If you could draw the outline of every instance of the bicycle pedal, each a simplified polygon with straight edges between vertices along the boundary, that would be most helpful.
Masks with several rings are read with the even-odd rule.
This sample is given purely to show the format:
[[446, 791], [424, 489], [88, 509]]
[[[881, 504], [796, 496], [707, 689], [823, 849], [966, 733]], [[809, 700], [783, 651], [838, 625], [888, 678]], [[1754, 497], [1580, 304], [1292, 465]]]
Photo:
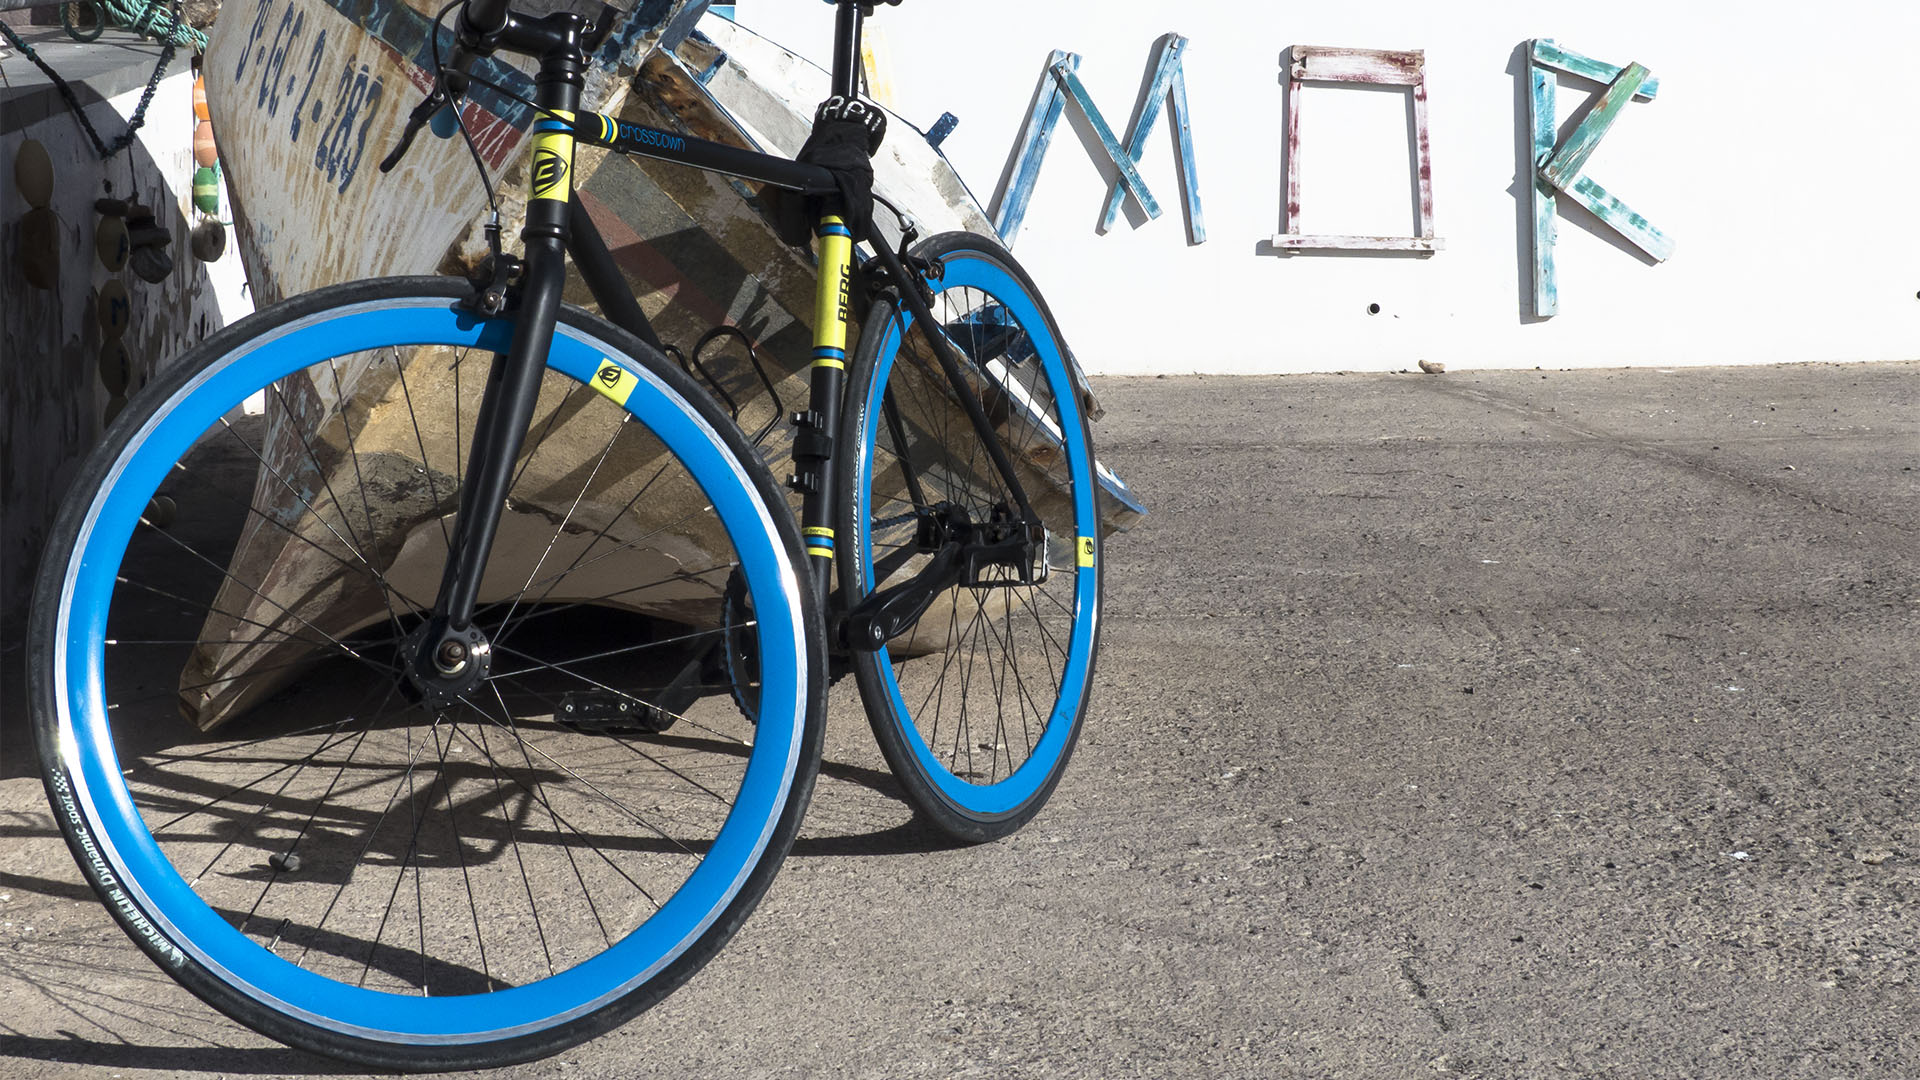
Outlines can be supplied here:
[[669, 729], [676, 720], [676, 716], [626, 694], [610, 691], [591, 690], [565, 694], [554, 718], [563, 725], [584, 734], [626, 735], [631, 734], [659, 734]]

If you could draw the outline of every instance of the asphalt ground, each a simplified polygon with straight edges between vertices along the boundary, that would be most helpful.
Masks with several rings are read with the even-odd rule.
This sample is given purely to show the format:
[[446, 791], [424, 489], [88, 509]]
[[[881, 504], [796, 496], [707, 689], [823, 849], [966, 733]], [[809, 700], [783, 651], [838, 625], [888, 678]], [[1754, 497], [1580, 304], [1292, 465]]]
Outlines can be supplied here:
[[[1070, 772], [1047, 811], [1021, 834], [984, 848], [948, 847], [898, 803], [849, 684], [836, 697], [824, 775], [803, 837], [760, 910], [706, 971], [662, 1006], [608, 1037], [499, 1077], [1920, 1077], [1920, 545], [1920, 363], [1870, 365], [1102, 380], [1101, 450], [1154, 512], [1107, 548], [1106, 620], [1094, 709]], [[295, 1076], [338, 1072], [330, 1063], [270, 1044], [207, 1010], [140, 957], [84, 888], [54, 829], [12, 716], [0, 787], [0, 1076]]]

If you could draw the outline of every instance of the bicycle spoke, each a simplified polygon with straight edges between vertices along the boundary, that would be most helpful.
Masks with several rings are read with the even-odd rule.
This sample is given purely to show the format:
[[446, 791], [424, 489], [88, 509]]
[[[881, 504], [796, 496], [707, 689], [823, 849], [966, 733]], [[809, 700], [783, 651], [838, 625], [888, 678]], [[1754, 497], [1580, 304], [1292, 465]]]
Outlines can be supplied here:
[[[1005, 744], [1005, 672], [993, 664], [993, 646], [999, 643], [993, 632], [993, 620], [986, 610], [984, 599], [976, 592], [975, 601], [980, 610], [982, 633], [982, 644], [988, 666], [988, 681], [993, 693], [993, 703], [995, 715], [993, 733], [990, 739], [993, 756], [993, 770], [989, 777], [998, 777], [999, 751], [1004, 747], [1008, 750], [1009, 774], [1011, 770], [1011, 748]], [[1002, 659], [1006, 655], [1003, 648]]]
[[[604, 559], [628, 550], [634, 550], [692, 519], [694, 515], [705, 511], [694, 511], [645, 535], [626, 542], [576, 567], [571, 567], [549, 579], [545, 579], [535, 584], [549, 584], [549, 588], [543, 596], [552, 594], [553, 589], [551, 583], [556, 583], [576, 569], [584, 569]], [[667, 577], [600, 596], [589, 602], [597, 602], [629, 595], [637, 591], [676, 581], [691, 580], [701, 575], [733, 568], [738, 563], [728, 562], [694, 572], [680, 571]], [[502, 603], [508, 603], [524, 594], [527, 590], [523, 590], [512, 597], [499, 601], [476, 613], [476, 618], [488, 614]], [[522, 616], [521, 623], [534, 616]]]
[[[1014, 640], [1012, 628], [1012, 606], [1010, 602], [1003, 605], [1004, 627], [1006, 633], [1002, 636], [990, 617], [986, 622], [987, 629], [1000, 648], [1006, 663], [1006, 671], [1000, 675], [996, 708], [1000, 708], [1011, 683], [1011, 689], [1015, 692], [1023, 734], [1028, 754], [1032, 753], [1033, 743], [1031, 733], [1026, 724], [1027, 708], [1031, 707], [1037, 717], [1044, 718], [1045, 714], [1027, 690], [1019, 669], [1020, 648]], [[1004, 735], [1004, 712], [999, 716]], [[1011, 744], [1009, 743], [1009, 762], [1011, 767]]]
[[[651, 641], [637, 645], [615, 648], [571, 658], [570, 663], [579, 664], [615, 656], [629, 656], [649, 649], [663, 648], [729, 632], [727, 628], [714, 628]], [[496, 680], [512, 678], [534, 670], [568, 671], [565, 667], [540, 661], [528, 654], [515, 650], [502, 650], [535, 662], [537, 667], [511, 672], [495, 673], [490, 677]], [[739, 624], [741, 629], [757, 626], [757, 621]]]
[[[511, 462], [500, 527], [477, 573], [477, 627], [492, 647], [490, 671], [463, 689], [415, 670], [407, 645], [430, 625], [471, 460], [473, 361], [515, 331], [516, 311], [490, 317], [458, 308], [458, 290], [422, 279], [313, 295], [197, 346], [167, 392], [135, 401], [147, 413], [108, 440], [116, 461], [75, 496], [96, 511], [59, 557], [99, 613], [62, 612], [63, 625], [88, 626], [33, 654], [36, 667], [83, 672], [57, 699], [51, 726], [85, 768], [67, 773], [90, 836], [133, 890], [126, 915], [195, 931], [208, 908], [229, 927], [182, 941], [189, 962], [168, 972], [212, 1000], [245, 1000], [263, 1031], [297, 1044], [348, 1042], [393, 1065], [484, 1064], [474, 1046], [511, 1056], [604, 1023], [597, 1011], [661, 992], [661, 972], [683, 973], [731, 934], [791, 844], [818, 744], [820, 647], [801, 636], [820, 619], [812, 594], [761, 596], [770, 626], [738, 589], [799, 574], [776, 523], [786, 507], [743, 438], [706, 404], [659, 385], [652, 354], [622, 355], [617, 334], [571, 308], [561, 310], [522, 449]], [[767, 667], [759, 649], [793, 657], [767, 692], [801, 695], [802, 713], [781, 702], [758, 727], [726, 698]], [[573, 375], [591, 353], [640, 370], [635, 420]], [[646, 731], [596, 731], [598, 706], [641, 703]]]
[[[363, 729], [356, 734], [354, 748], [340, 764], [321, 799], [317, 801], [294, 839], [283, 851], [288, 852], [296, 851], [316, 820], [321, 809], [325, 806], [360, 749], [365, 743], [367, 731]], [[275, 866], [273, 873], [263, 885], [247, 915], [235, 928], [243, 933], [281, 873], [281, 867]]]
[[[501, 620], [503, 628], [510, 624], [521, 599], [532, 589], [533, 584], [573, 517], [612, 450], [630, 417], [623, 413], [621, 422], [615, 427], [614, 433], [606, 442], [560, 521], [556, 524], [539, 558], [529, 572], [525, 583], [510, 602], [507, 613]], [[529, 454], [529, 466], [533, 455]], [[544, 596], [552, 594], [550, 589]]]
[[356, 659], [365, 660], [362, 656], [339, 640], [272, 599], [251, 585], [241, 581], [200, 552], [169, 534], [161, 533], [174, 545], [201, 562], [219, 571], [223, 577], [238, 584], [259, 599], [265, 601], [308, 628], [320, 634], [330, 646]]
[[[564, 763], [522, 739], [520, 744], [524, 750], [536, 751], [551, 764], [590, 792], [598, 796], [607, 804], [617, 809], [635, 823], [643, 826], [689, 855], [695, 854], [684, 845], [653, 825], [642, 815]], [[707, 789], [701, 789], [718, 801], [725, 802], [723, 798]]]
[[[133, 706], [161, 700], [179, 701], [180, 695], [188, 692], [219, 687], [254, 678], [266, 673], [304, 670], [313, 665], [309, 659], [302, 658], [276, 664], [255, 666], [239, 674], [200, 682], [181, 685], [172, 690], [164, 690], [142, 696], [119, 699], [107, 706], [108, 713], [122, 712]], [[363, 660], [367, 664], [375, 666], [377, 670], [391, 671], [395, 669], [381, 669], [371, 660]]]
[[[365, 858], [381, 828], [385, 823], [401, 790], [410, 780], [417, 761], [418, 750], [410, 755], [405, 772], [395, 782], [384, 806], [366, 831], [365, 839], [353, 861], [357, 864]], [[343, 877], [312, 930], [316, 934], [322, 931], [344, 894], [351, 881], [351, 877]], [[310, 944], [295, 963], [303, 965], [311, 950]], [[396, 877], [394, 894], [396, 895], [400, 878]], [[370, 971], [372, 953], [370, 952], [367, 967]], [[385, 915], [380, 928], [384, 933]], [[388, 902], [390, 911], [391, 895]]]
[[[258, 463], [260, 468], [267, 472], [311, 514], [315, 520], [340, 542], [360, 563], [361, 568], [367, 571], [381, 588], [383, 600], [388, 608], [389, 618], [397, 628], [399, 615], [393, 608], [393, 599], [396, 593], [384, 576], [371, 563], [362, 551], [357, 541], [342, 536], [319, 512], [296, 486], [279, 472], [262, 454], [243, 439], [224, 417], [220, 420], [229, 433], [246, 448]], [[336, 510], [340, 511], [341, 523], [348, 528], [349, 535], [353, 532], [350, 521], [341, 509], [341, 505], [329, 486], [328, 491]], [[324, 547], [308, 538], [301, 537], [315, 548], [324, 551]], [[291, 533], [290, 529], [276, 521], [276, 525]], [[314, 460], [309, 448], [309, 460]], [[251, 513], [253, 509], [250, 501], [248, 506]], [[412, 609], [410, 600], [406, 605]], [[313, 463], [318, 468], [317, 460]], [[418, 614], [415, 608], [412, 613]]]
[[[337, 745], [331, 738], [338, 733], [339, 727], [352, 720], [352, 717], [343, 717], [326, 739], [312, 751], [299, 759], [285, 763], [242, 785], [225, 790], [217, 797], [196, 804], [190, 809], [153, 823], [150, 830], [156, 834], [167, 832], [186, 820], [212, 811], [282, 774], [287, 774], [275, 794], [280, 795], [302, 769], [320, 755]], [[164, 809], [168, 801], [152, 796], [140, 802], [143, 807], [155, 811]], [[261, 800], [261, 806], [255, 810], [256, 816], [265, 810], [266, 800]], [[177, 777], [172, 780], [177, 787], [186, 780]], [[202, 876], [211, 869], [210, 865], [201, 869]]]
[[[566, 855], [604, 940], [611, 941], [604, 921], [569, 846], [562, 844], [562, 850]], [[512, 714], [499, 694], [497, 687], [492, 687], [495, 697], [501, 707], [506, 729], [511, 733], [516, 744], [520, 747], [529, 777], [535, 775], [527, 741], [520, 735], [517, 723], [512, 722]], [[592, 849], [604, 861], [630, 883], [657, 908], [661, 905], [649, 892], [632, 879], [596, 846]], [[557, 811], [545, 797], [531, 789], [524, 789], [547, 810], [556, 834], [560, 833], [562, 821]], [[568, 824], [567, 830], [585, 836]]]
[[[440, 727], [437, 723], [431, 731], [441, 766], [437, 777], [446, 803], [448, 825], [453, 833], [453, 849], [459, 862], [462, 884], [465, 889], [474, 933], [474, 942], [480, 953], [483, 980], [490, 990], [494, 981], [487, 964], [484, 931], [480, 921], [480, 909], [474, 895], [471, 876], [465, 853], [465, 843], [458, 827], [458, 818], [452, 798], [452, 785], [448, 775], [446, 752], [440, 741]], [[426, 952], [423, 940], [421, 950], [424, 957]], [[456, 730], [458, 725], [450, 725]]]
[[[556, 973], [551, 947], [547, 938], [546, 929], [539, 912], [539, 903], [527, 868], [514, 815], [503, 815], [509, 834], [509, 843], [514, 856], [516, 869], [520, 877], [522, 891], [526, 898], [535, 932], [538, 937], [547, 975]], [[505, 806], [505, 800], [502, 795], [499, 763], [493, 757], [486, 735], [487, 725], [479, 725], [479, 748], [489, 767], [496, 803]]]
[[[416, 444], [420, 452], [420, 462], [428, 485], [431, 504], [437, 509], [442, 505], [434, 475], [434, 471], [428, 458], [424, 437], [421, 433], [418, 417], [406, 379], [404, 366], [400, 364], [397, 350], [392, 350], [391, 356]], [[445, 516], [436, 516], [439, 525], [445, 549], [450, 553], [452, 548], [451, 535], [448, 530]], [[352, 436], [349, 430], [350, 446]]]
[[[515, 654], [534, 662], [539, 669], [552, 671], [577, 680], [592, 688], [608, 692], [634, 703], [653, 708], [662, 715], [677, 723], [684, 723], [723, 738], [730, 737], [699, 724], [682, 714], [659, 708], [630, 693], [618, 689], [561, 665], [543, 662], [537, 658], [516, 652]], [[489, 680], [497, 683], [500, 677], [494, 677]], [[747, 745], [739, 739], [734, 741]]]

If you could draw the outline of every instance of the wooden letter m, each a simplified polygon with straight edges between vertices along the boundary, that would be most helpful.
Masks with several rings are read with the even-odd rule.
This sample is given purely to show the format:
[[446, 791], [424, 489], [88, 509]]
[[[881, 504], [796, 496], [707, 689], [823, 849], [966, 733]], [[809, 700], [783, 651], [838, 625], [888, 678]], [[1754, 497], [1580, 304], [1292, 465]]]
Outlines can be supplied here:
[[1181, 62], [1187, 39], [1171, 32], [1158, 40], [1152, 80], [1131, 126], [1124, 150], [1078, 77], [1079, 55], [1056, 50], [1051, 55], [1032, 109], [1021, 129], [1006, 187], [994, 211], [994, 226], [1010, 249], [1020, 229], [1048, 146], [1068, 99], [1073, 101], [1091, 126], [1119, 175], [1107, 198], [1098, 227], [1102, 233], [1111, 228], [1126, 194], [1131, 194], [1150, 219], [1159, 217], [1162, 210], [1138, 171], [1147, 141], [1164, 105], [1169, 102], [1183, 189], [1189, 244], [1206, 242], [1192, 145], [1190, 115]]

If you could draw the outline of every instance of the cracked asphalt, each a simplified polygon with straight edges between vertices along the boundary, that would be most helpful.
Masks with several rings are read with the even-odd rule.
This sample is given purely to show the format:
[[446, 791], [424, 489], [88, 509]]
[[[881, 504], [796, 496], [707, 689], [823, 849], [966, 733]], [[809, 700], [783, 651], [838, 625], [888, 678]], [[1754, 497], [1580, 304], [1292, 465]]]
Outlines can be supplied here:
[[[1920, 496], [1920, 363], [1765, 367], [1095, 380], [1108, 412], [1095, 437], [1154, 515], [1109, 545], [1104, 639], [1092, 716], [1071, 770], [1045, 814], [1015, 838], [975, 849], [945, 846], [896, 800], [849, 683], [837, 690], [825, 772], [803, 837], [761, 909], [712, 965], [662, 1006], [608, 1037], [500, 1077], [1439, 1077], [1802, 1078], [1920, 1076]], [[142, 960], [86, 890], [53, 829], [14, 708], [0, 727], [0, 1074], [11, 1078], [328, 1075], [329, 1063], [266, 1042], [209, 1011]]]

